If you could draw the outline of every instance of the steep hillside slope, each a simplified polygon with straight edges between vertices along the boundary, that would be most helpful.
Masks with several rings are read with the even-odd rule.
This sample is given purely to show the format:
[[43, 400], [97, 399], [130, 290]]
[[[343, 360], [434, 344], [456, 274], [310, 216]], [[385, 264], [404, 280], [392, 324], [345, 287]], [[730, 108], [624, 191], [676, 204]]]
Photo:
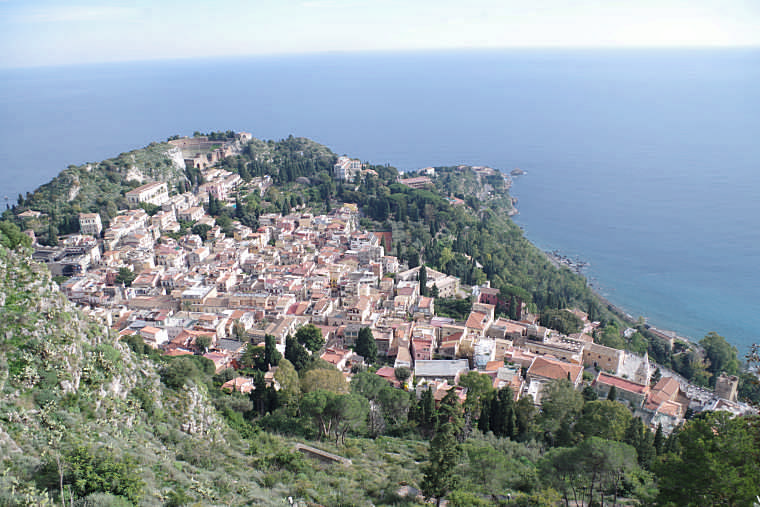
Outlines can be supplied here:
[[6, 470], [0, 478], [0, 505], [26, 504], [25, 498], [56, 498], [62, 485], [67, 497], [82, 498], [95, 494], [100, 506], [107, 500], [102, 493], [109, 493], [139, 504], [160, 505], [177, 495], [210, 503], [265, 503], [270, 494], [256, 487], [244, 453], [248, 446], [238, 441], [228, 442], [228, 429], [209, 400], [204, 386], [189, 382], [179, 390], [164, 387], [155, 364], [145, 356], [138, 356], [116, 340], [104, 325], [87, 320], [59, 293], [46, 268], [31, 262], [28, 252], [13, 252], [0, 246], [0, 457]]
[[32, 262], [29, 249], [12, 250], [0, 245], [0, 506], [55, 505], [63, 496], [78, 506], [181, 505], [283, 505], [289, 495], [306, 505], [310, 501], [323, 505], [412, 505], [394, 495], [399, 486], [420, 481], [419, 463], [427, 455], [427, 442], [386, 437], [376, 439], [350, 438], [341, 447], [327, 442], [308, 442], [353, 460], [352, 466], [314, 462], [293, 449], [298, 440], [258, 430], [235, 411], [250, 403], [249, 399], [209, 393], [211, 372], [185, 374], [181, 367], [188, 359], [174, 360], [143, 351], [136, 353], [103, 325], [84, 316], [59, 292], [46, 267]]

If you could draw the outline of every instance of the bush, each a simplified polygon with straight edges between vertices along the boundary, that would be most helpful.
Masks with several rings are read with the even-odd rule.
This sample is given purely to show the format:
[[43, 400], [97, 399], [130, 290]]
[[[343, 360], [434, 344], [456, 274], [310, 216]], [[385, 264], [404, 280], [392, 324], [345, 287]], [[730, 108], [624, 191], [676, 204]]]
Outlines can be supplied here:
[[[139, 503], [144, 487], [144, 483], [140, 476], [138, 463], [128, 457], [117, 457], [110, 448], [101, 447], [96, 449], [80, 446], [64, 456], [64, 482], [76, 495], [84, 498], [80, 499], [81, 505], [108, 505], [118, 507]], [[39, 486], [49, 490], [58, 491], [58, 463], [51, 457], [38, 473], [36, 479]]]
[[174, 359], [166, 366], [160, 372], [162, 380], [167, 387], [177, 389], [183, 387], [188, 379], [197, 378], [199, 373], [196, 363], [191, 357], [186, 356], [182, 356]]

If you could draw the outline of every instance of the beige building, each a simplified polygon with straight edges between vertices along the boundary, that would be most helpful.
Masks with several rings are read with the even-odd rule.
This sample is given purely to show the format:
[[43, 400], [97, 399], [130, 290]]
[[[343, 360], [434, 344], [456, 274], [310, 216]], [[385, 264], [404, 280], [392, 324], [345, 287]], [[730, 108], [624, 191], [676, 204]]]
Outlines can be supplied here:
[[624, 360], [625, 352], [620, 350], [594, 343], [587, 343], [583, 350], [583, 362], [584, 366], [593, 366], [617, 375], [620, 368]]
[[739, 380], [737, 376], [728, 376], [721, 372], [721, 375], [716, 379], [715, 394], [719, 397], [732, 402], [737, 402], [737, 393]]
[[81, 234], [99, 236], [103, 228], [100, 216], [98, 213], [80, 213], [79, 218], [80, 230]]
[[164, 182], [152, 182], [134, 189], [126, 193], [125, 196], [130, 206], [135, 207], [139, 206], [142, 203], [148, 203], [160, 206], [169, 200], [168, 191], [168, 185]]

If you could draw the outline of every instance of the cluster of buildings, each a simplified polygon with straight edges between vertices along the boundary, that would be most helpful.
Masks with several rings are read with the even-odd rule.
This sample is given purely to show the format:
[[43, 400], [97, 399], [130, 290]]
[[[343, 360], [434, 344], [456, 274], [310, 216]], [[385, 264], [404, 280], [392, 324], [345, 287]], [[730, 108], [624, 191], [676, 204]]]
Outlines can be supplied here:
[[[568, 336], [539, 325], [535, 317], [518, 308], [516, 321], [496, 316], [500, 293], [486, 285], [465, 292], [458, 278], [426, 268], [426, 291], [420, 289], [420, 267], [408, 269], [386, 252], [380, 234], [358, 229], [359, 214], [355, 205], [348, 204], [319, 216], [302, 209], [287, 215], [261, 214], [257, 230], [237, 223], [229, 238], [205, 211], [202, 202], [215, 192], [186, 193], [169, 196], [165, 182], [146, 184], [128, 193], [128, 201], [137, 208], [121, 212], [103, 233], [99, 215], [80, 214], [81, 235], [68, 236], [56, 250], [36, 246], [35, 257], [51, 266], [52, 273], [70, 276], [60, 287], [69, 299], [82, 305], [121, 335], [140, 334], [146, 343], [171, 355], [202, 354], [214, 362], [218, 371], [236, 366], [248, 343], [261, 344], [266, 335], [274, 335], [279, 352], [284, 353], [286, 337], [308, 323], [319, 327], [328, 344], [320, 356], [350, 376], [351, 366], [364, 361], [351, 350], [362, 328], [370, 328], [385, 366], [376, 373], [401, 387], [394, 368], [407, 367], [413, 375], [405, 387], [419, 391], [432, 388], [438, 400], [453, 388], [463, 400], [467, 391], [457, 385], [461, 376], [473, 369], [492, 376], [494, 388], [510, 386], [516, 398], [529, 395], [540, 406], [546, 383], [565, 378], [580, 389], [587, 378], [601, 397], [606, 397], [614, 385], [618, 398], [654, 427], [661, 423], [667, 432], [682, 421], [688, 408], [699, 410], [716, 404], [740, 414], [745, 408], [736, 402], [736, 378], [719, 379], [718, 388], [710, 399], [688, 396], [688, 386], [671, 376], [652, 383], [653, 368], [646, 355], [640, 356], [594, 343], [592, 336], [599, 324], [582, 312], [574, 311], [584, 324], [581, 332]], [[435, 315], [435, 298], [423, 295], [433, 293], [444, 298], [474, 296], [469, 314], [462, 321]], [[209, 225], [205, 241], [191, 233], [174, 240], [166, 234], [178, 231], [180, 220]], [[204, 175], [208, 184], [237, 186], [241, 183], [215, 167]], [[128, 287], [117, 282], [120, 268], [129, 268], [136, 276]], [[146, 201], [161, 207], [152, 217], [137, 206]], [[252, 383], [238, 379], [225, 387], [240, 390], [252, 388]], [[262, 190], [265, 181], [254, 181], [248, 190]], [[346, 171], [352, 171], [353, 160], [343, 161]]]
[[186, 167], [202, 169], [202, 170], [217, 164], [227, 157], [234, 154], [237, 148], [235, 143], [242, 144], [252, 140], [252, 134], [244, 132], [235, 133], [235, 138], [222, 141], [214, 139], [210, 139], [206, 136], [185, 137], [168, 141], [171, 144], [179, 148], [182, 152], [183, 159]]

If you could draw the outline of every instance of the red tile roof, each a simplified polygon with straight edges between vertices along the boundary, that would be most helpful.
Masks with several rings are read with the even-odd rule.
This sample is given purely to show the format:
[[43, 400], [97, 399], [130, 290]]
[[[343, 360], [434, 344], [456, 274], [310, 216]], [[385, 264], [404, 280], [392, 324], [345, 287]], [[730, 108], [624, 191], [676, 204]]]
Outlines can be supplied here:
[[649, 386], [643, 385], [618, 377], [600, 371], [599, 374], [595, 382], [601, 383], [605, 385], [613, 386], [614, 385], [617, 389], [638, 394], [645, 394], [649, 392]]

